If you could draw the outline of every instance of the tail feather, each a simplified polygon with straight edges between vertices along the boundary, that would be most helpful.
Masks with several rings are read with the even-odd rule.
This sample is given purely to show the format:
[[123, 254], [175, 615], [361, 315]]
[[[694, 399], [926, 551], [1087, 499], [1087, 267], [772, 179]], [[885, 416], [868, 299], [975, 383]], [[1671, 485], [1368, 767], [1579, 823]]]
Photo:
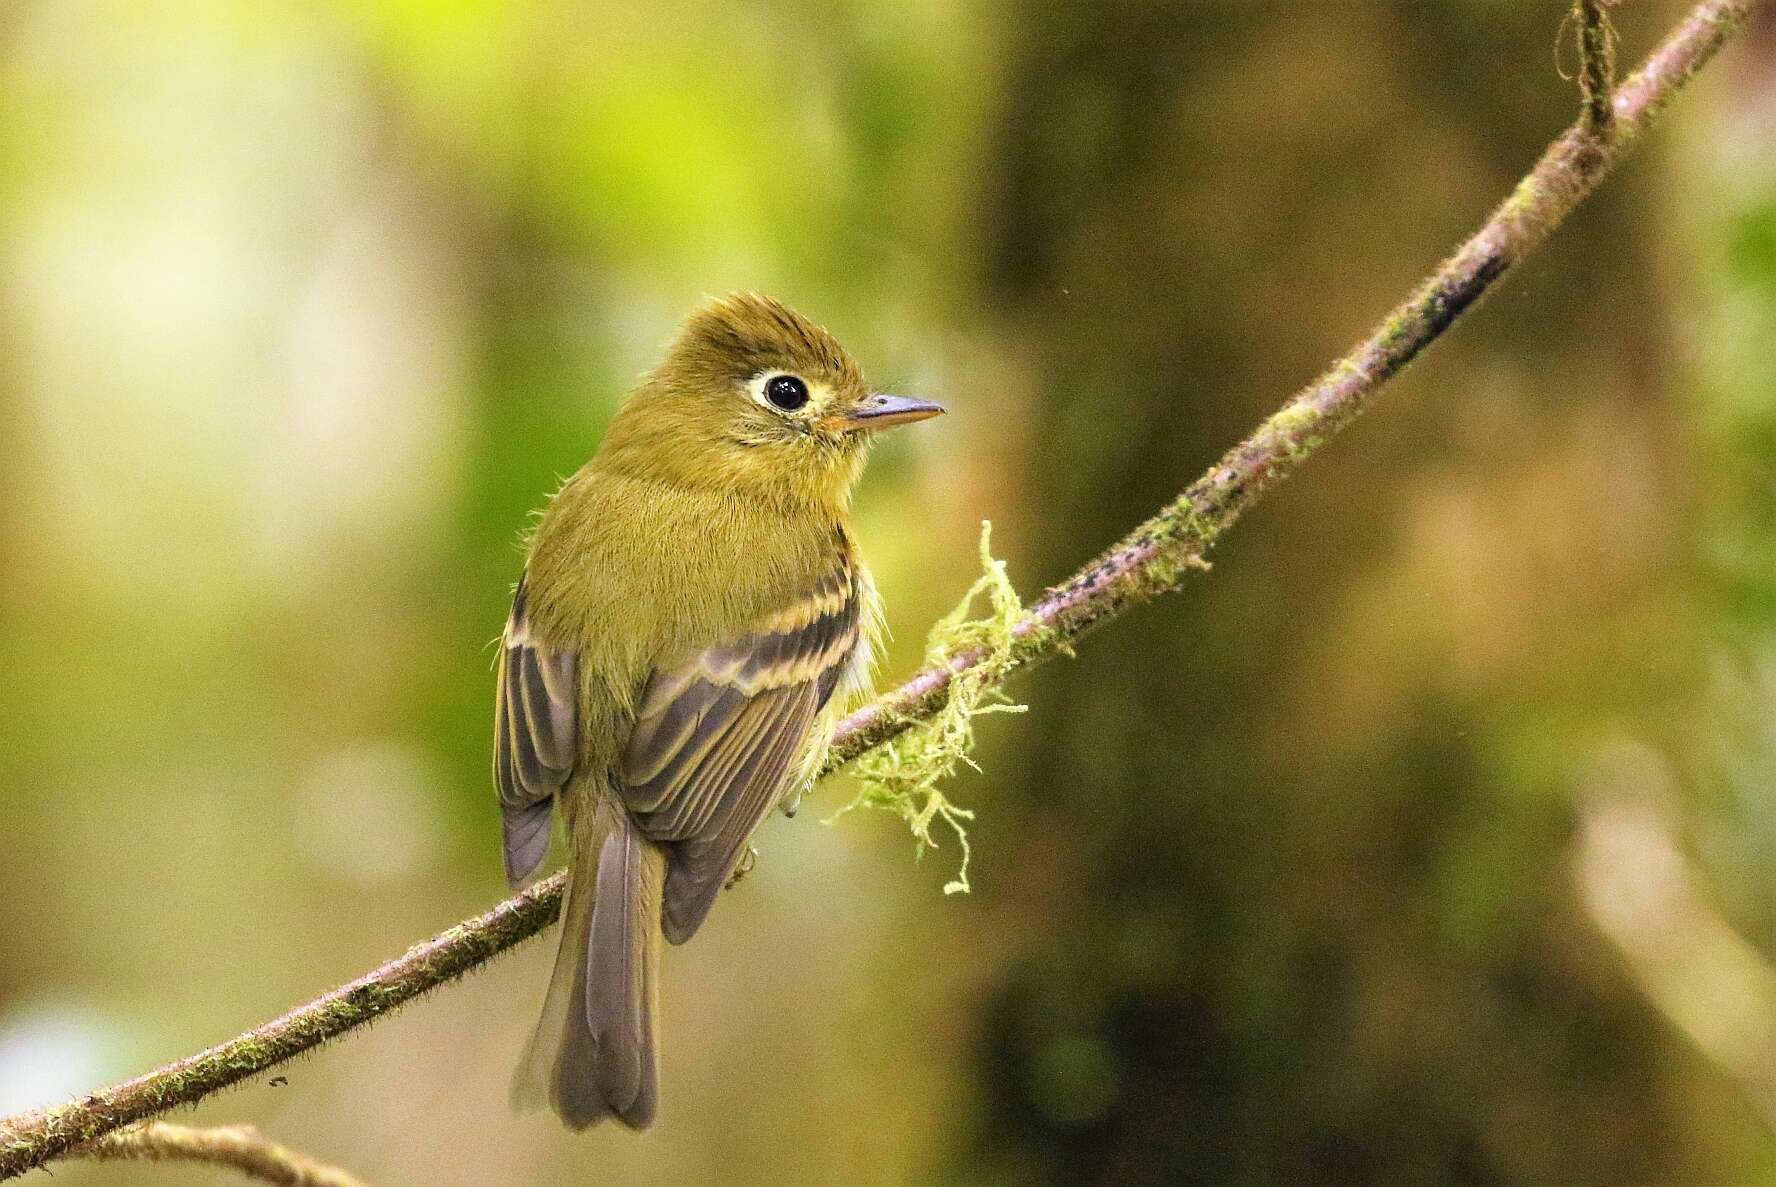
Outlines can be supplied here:
[[546, 1098], [569, 1127], [583, 1130], [610, 1115], [635, 1130], [650, 1126], [657, 1110], [657, 976], [665, 854], [624, 819], [577, 849], [556, 968], [543, 1017], [519, 1070], [513, 1098], [522, 1108]]
[[[511, 1090], [512, 1105], [520, 1112], [529, 1112], [552, 1106], [574, 1125], [555, 1099], [554, 1074], [558, 1062], [567, 1058], [584, 1028], [569, 1025], [569, 1019], [584, 1017], [583, 973], [595, 888], [595, 867], [587, 870], [577, 858], [570, 872], [561, 919], [557, 952], [544, 1007], [514, 1074]], [[588, 1117], [574, 1126], [580, 1129], [598, 1118]], [[576, 1110], [575, 1116], [585, 1116], [582, 1110]]]
[[[657, 1103], [655, 1003], [662, 895], [663, 854], [626, 821], [605, 838], [599, 860], [597, 898], [594, 906], [586, 965], [584, 1019], [597, 1050], [596, 1078], [599, 1092], [614, 1114], [636, 1129], [651, 1124]], [[557, 1073], [558, 1090], [566, 1087], [561, 1071]]]

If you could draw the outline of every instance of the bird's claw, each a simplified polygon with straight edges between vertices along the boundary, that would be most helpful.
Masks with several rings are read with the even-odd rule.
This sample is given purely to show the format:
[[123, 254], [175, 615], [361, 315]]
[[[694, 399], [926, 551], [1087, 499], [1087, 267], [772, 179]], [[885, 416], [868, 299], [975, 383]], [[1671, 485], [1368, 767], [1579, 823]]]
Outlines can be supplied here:
[[748, 846], [740, 861], [725, 884], [723, 889], [730, 889], [740, 882], [755, 866], [758, 854], [756, 848]]

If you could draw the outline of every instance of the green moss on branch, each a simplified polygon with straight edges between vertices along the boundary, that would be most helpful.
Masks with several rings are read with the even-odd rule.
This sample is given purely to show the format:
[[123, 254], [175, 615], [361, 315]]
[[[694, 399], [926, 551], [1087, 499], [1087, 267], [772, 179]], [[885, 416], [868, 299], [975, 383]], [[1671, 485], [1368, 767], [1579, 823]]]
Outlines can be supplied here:
[[[983, 521], [979, 549], [983, 572], [954, 610], [936, 623], [928, 636], [925, 665], [929, 670], [943, 667], [961, 653], [977, 657], [945, 684], [940, 702], [928, 716], [910, 722], [906, 730], [862, 756], [852, 770], [860, 785], [853, 799], [826, 821], [830, 824], [857, 807], [889, 811], [906, 821], [918, 846], [916, 854], [939, 846], [931, 831], [940, 820], [953, 832], [961, 851], [957, 876], [943, 886], [946, 894], [969, 892], [968, 868], [971, 854], [966, 825], [974, 813], [951, 802], [937, 786], [964, 765], [979, 771], [971, 756], [976, 717], [991, 713], [1021, 713], [1027, 709], [1004, 696], [1000, 685], [1017, 663], [1018, 641], [1014, 633], [1026, 614], [1002, 562], [990, 554], [991, 524]], [[984, 598], [989, 612], [982, 618], [969, 618], [976, 603]]]

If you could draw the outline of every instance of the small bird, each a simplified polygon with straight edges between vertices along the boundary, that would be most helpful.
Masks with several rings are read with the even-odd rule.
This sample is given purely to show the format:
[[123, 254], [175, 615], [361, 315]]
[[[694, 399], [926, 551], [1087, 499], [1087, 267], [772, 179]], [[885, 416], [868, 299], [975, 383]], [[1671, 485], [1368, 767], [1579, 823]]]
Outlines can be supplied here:
[[707, 302], [686, 319], [661, 362], [626, 399], [595, 456], [556, 492], [533, 532], [504, 633], [497, 680], [494, 761], [508, 878], [517, 886], [535, 874], [549, 850], [553, 809], [559, 807], [571, 855], [561, 940], [544, 1012], [514, 1082], [521, 1108], [547, 1101], [570, 1128], [583, 1129], [609, 1116], [636, 1130], [651, 1125], [657, 1110], [657, 973], [661, 937], [677, 945], [692, 937], [749, 852], [749, 839], [774, 806], [799, 796], [821, 766], [841, 707], [866, 690], [881, 607], [856, 547], [847, 507], [875, 431], [941, 414], [935, 402], [873, 392], [852, 360], [828, 332], [767, 296], [739, 294]]

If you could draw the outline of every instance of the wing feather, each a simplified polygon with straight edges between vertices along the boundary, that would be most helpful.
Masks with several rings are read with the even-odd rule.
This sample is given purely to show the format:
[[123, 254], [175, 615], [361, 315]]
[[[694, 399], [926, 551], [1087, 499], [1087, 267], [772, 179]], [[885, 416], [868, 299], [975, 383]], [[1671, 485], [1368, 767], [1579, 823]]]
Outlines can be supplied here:
[[547, 853], [553, 797], [567, 784], [576, 761], [578, 746], [577, 709], [578, 657], [575, 651], [548, 647], [532, 637], [528, 620], [526, 583], [521, 579], [505, 629], [496, 682], [494, 773], [502, 817], [507, 878], [516, 886], [534, 873]]
[[793, 762], [809, 743], [816, 719], [859, 643], [860, 593], [849, 554], [841, 551], [830, 570], [801, 597], [760, 620], [751, 630], [714, 645], [679, 665], [655, 670], [642, 690], [634, 728], [615, 773], [628, 810], [646, 836], [671, 844], [667, 875], [665, 930], [669, 939], [680, 943], [695, 931], [738, 862], [749, 837], [779, 799]]
[[[679, 944], [695, 933], [735, 869], [752, 832], [776, 803], [789, 768], [806, 737], [781, 729], [767, 743], [747, 753], [736, 783], [744, 789], [742, 800], [721, 818], [709, 822], [703, 831], [676, 847], [669, 864], [662, 924], [668, 939]], [[815, 688], [804, 682], [786, 694], [788, 714], [812, 717]]]

